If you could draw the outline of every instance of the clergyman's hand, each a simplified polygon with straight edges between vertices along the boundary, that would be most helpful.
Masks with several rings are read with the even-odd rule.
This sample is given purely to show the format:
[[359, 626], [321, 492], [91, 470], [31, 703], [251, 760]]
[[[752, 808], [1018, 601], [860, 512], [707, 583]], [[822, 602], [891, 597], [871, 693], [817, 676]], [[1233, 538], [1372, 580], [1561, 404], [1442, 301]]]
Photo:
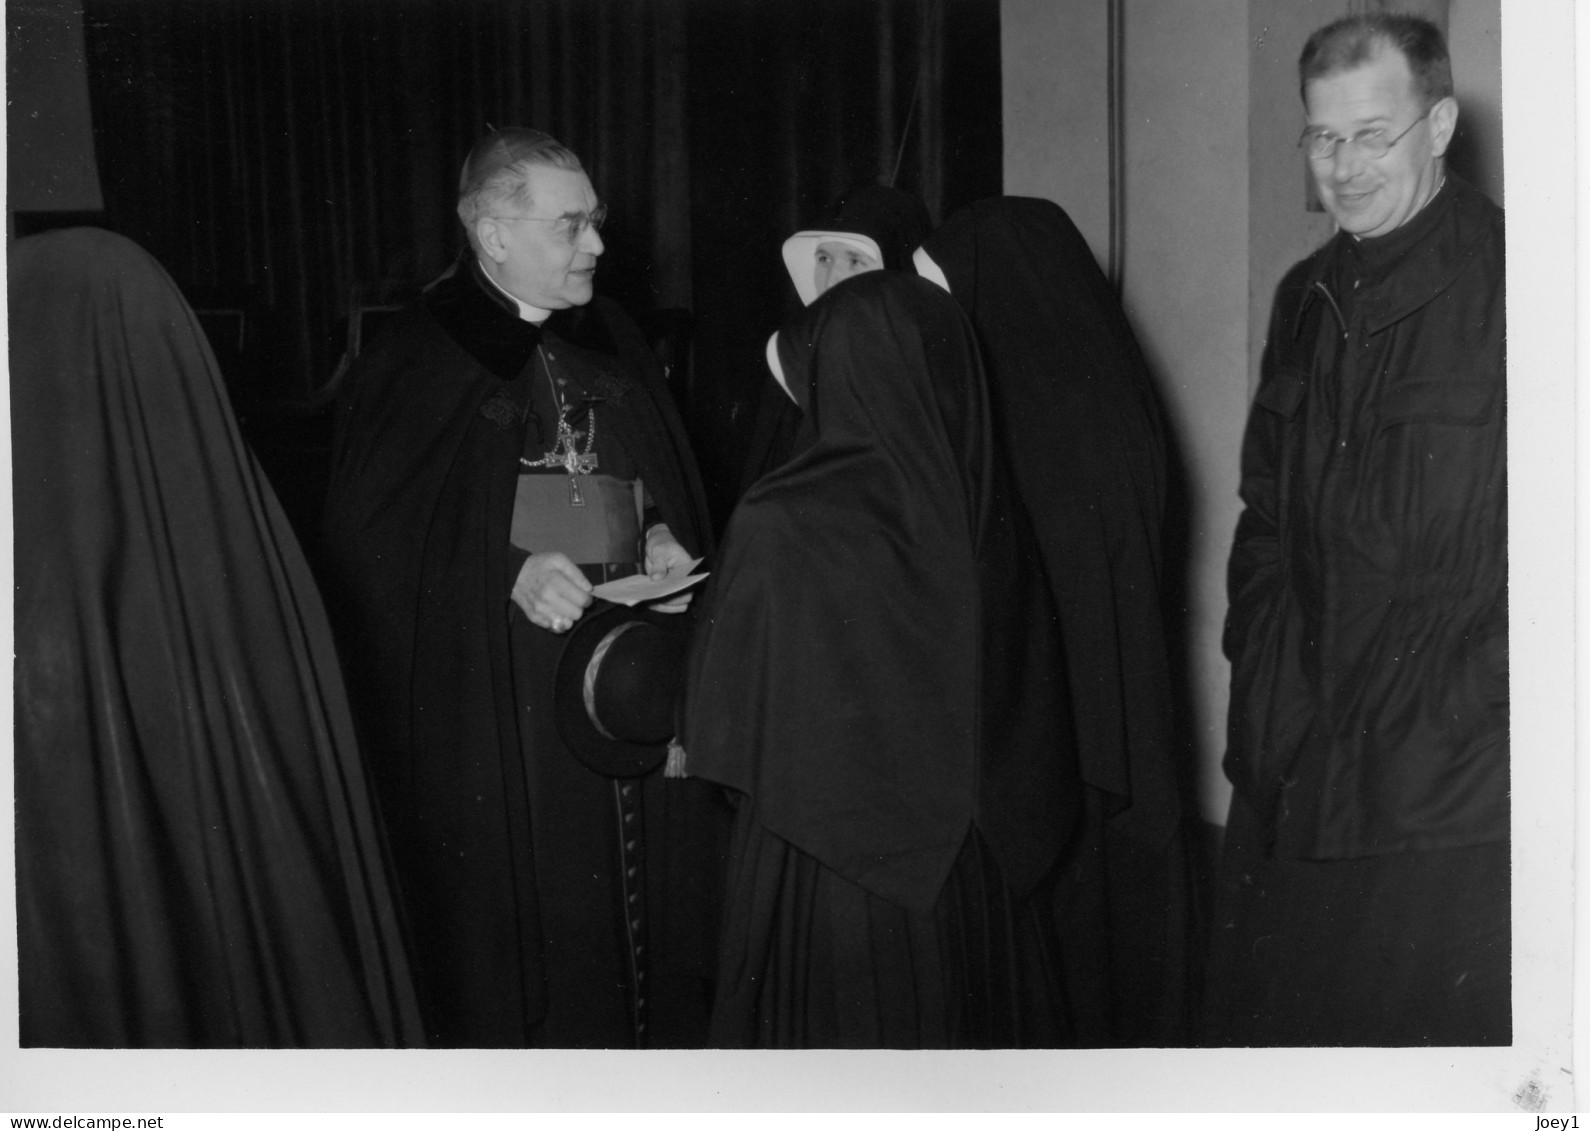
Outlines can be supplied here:
[[570, 629], [592, 602], [591, 585], [577, 566], [565, 555], [559, 552], [545, 552], [530, 555], [522, 565], [510, 596], [534, 625], [556, 633], [563, 633]]
[[[672, 568], [686, 566], [691, 560], [689, 553], [674, 537], [666, 524], [659, 524], [648, 529], [646, 537], [645, 568], [648, 576], [654, 579], [663, 578]], [[657, 611], [668, 613], [680, 613], [687, 609], [693, 596], [693, 590], [686, 590], [650, 606]]]

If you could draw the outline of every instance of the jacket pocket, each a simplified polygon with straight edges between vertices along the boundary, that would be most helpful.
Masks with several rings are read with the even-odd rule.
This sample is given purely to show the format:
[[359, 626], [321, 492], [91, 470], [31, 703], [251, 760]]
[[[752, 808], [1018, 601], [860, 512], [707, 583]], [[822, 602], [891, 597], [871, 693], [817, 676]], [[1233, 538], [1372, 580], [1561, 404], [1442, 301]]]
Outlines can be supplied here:
[[1505, 433], [1502, 383], [1493, 381], [1413, 380], [1384, 388], [1375, 406], [1376, 448], [1383, 508], [1389, 516], [1433, 515], [1438, 512], [1469, 511], [1477, 528], [1488, 526], [1487, 517], [1501, 512], [1498, 502], [1505, 483]]
[[1501, 386], [1493, 381], [1413, 380], [1396, 384], [1382, 391], [1376, 409], [1377, 427], [1381, 429], [1409, 423], [1480, 426], [1490, 422], [1501, 399]]
[[1306, 371], [1287, 368], [1280, 368], [1262, 382], [1255, 396], [1254, 406], [1275, 414], [1283, 419], [1289, 420], [1295, 416], [1306, 395], [1308, 381]]

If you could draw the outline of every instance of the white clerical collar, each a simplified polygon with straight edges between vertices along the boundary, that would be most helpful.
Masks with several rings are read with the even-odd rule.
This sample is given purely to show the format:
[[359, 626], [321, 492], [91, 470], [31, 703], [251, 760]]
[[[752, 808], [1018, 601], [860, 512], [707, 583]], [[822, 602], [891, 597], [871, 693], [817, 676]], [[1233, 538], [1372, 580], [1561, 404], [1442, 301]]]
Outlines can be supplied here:
[[535, 307], [521, 300], [501, 286], [486, 268], [482, 260], [481, 265], [482, 273], [497, 290], [516, 304], [519, 312], [519, 316], [522, 320], [538, 324], [543, 322], [550, 316], [551, 311]]

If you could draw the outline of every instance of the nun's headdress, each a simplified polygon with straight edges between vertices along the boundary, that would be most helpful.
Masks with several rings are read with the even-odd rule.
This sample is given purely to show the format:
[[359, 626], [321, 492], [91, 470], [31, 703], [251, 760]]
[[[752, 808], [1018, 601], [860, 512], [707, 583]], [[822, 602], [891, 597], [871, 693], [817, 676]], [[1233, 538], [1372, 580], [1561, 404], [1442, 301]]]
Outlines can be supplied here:
[[931, 231], [931, 222], [924, 204], [912, 193], [878, 184], [856, 186], [844, 195], [815, 229], [797, 231], [783, 245], [783, 258], [802, 303], [809, 306], [817, 296], [814, 274], [816, 249], [821, 242], [836, 241], [856, 247], [877, 258], [886, 270], [911, 271], [911, 255]]

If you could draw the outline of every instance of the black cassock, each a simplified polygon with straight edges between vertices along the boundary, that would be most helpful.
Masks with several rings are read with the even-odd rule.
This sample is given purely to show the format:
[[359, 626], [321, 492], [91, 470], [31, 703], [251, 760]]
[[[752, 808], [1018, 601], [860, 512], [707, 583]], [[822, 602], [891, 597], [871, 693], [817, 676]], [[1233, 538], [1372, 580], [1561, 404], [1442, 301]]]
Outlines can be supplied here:
[[707, 549], [701, 491], [681, 426], [642, 338], [621, 310], [604, 300], [553, 316], [541, 331], [524, 321], [467, 255], [453, 275], [433, 288], [358, 359], [340, 412], [326, 516], [328, 584], [372, 772], [390, 831], [430, 1041], [449, 1046], [634, 1047], [701, 1043], [710, 988], [714, 896], [727, 820], [717, 793], [703, 783], [648, 777], [620, 784], [583, 767], [562, 745], [551, 717], [552, 675], [566, 638], [533, 627], [508, 596], [526, 554], [509, 543], [515, 493], [527, 430], [541, 423], [530, 410], [539, 344], [572, 394], [599, 399], [599, 429], [621, 449], [677, 539], [694, 554]]
[[1070, 1044], [1051, 894], [1081, 806], [1056, 626], [1031, 539], [994, 455], [981, 371], [970, 326], [954, 301], [923, 279], [875, 271], [837, 284], [779, 333], [780, 359], [803, 416], [795, 456], [754, 485], [731, 518], [689, 662], [684, 734], [689, 772], [729, 786], [741, 797], [730, 864], [712, 1042], [724, 1045], [836, 1047], [1014, 1047]]
[[368, 790], [324, 609], [290, 525], [237, 430], [222, 379], [196, 319], [161, 266], [127, 239], [102, 230], [76, 229], [27, 238], [10, 248], [10, 348], [16, 535], [16, 850], [21, 1044], [31, 1047], [356, 1047], [421, 1043], [419, 1017]]

